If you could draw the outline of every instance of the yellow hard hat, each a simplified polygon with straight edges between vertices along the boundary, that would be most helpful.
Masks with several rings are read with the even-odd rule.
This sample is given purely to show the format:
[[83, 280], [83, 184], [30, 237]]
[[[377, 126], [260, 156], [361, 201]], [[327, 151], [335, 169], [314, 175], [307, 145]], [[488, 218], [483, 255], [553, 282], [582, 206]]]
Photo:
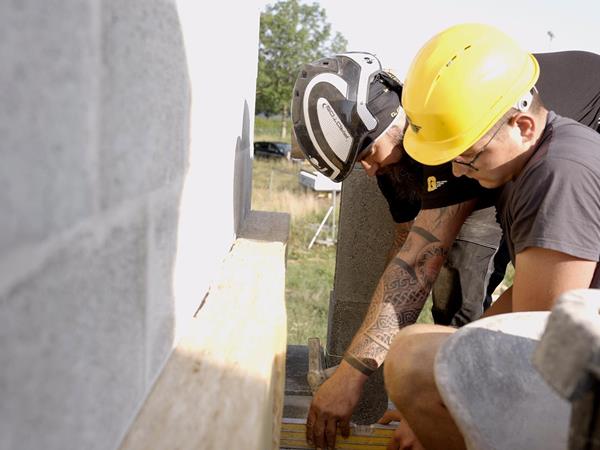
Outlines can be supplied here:
[[404, 147], [412, 158], [426, 165], [439, 165], [454, 159], [483, 137], [504, 114], [526, 93], [533, 87], [539, 76], [539, 66], [534, 56], [525, 51], [512, 39], [494, 27], [480, 24], [464, 24], [452, 27], [436, 35], [422, 47], [414, 59], [406, 77], [402, 98], [402, 104], [409, 122], [404, 138]]

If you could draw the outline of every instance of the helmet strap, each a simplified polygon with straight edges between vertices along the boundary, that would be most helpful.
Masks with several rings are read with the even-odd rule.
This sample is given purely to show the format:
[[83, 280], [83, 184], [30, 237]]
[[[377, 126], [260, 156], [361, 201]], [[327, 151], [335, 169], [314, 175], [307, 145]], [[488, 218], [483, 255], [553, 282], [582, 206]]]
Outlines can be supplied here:
[[390, 73], [383, 71], [381, 71], [378, 76], [386, 87], [387, 87], [392, 91], [396, 93], [401, 100], [402, 95], [403, 85], [395, 76]]

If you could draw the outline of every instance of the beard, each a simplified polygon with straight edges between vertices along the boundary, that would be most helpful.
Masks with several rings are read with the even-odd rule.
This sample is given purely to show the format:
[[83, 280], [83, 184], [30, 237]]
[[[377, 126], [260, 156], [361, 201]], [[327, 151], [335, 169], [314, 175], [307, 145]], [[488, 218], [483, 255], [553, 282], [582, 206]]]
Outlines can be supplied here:
[[423, 168], [421, 164], [404, 154], [400, 161], [391, 165], [384, 167], [378, 171], [377, 175], [383, 177], [388, 181], [389, 185], [393, 187], [394, 193], [397, 198], [404, 199], [413, 202], [421, 199], [423, 191]]

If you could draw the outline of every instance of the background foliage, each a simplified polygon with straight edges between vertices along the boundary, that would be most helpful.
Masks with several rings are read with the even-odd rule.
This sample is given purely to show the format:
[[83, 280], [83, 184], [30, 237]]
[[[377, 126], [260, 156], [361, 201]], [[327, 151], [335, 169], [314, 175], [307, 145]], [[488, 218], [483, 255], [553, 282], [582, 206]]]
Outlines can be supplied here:
[[[316, 3], [304, 4], [297, 0], [282, 0], [267, 6], [260, 19], [260, 34], [256, 102], [256, 113], [268, 116], [278, 114], [285, 121], [289, 116], [289, 107], [294, 82], [302, 64], [316, 60], [330, 54], [345, 51], [348, 41], [338, 32], [334, 33], [327, 19], [325, 10]], [[281, 138], [285, 138], [285, 132], [281, 132]]]

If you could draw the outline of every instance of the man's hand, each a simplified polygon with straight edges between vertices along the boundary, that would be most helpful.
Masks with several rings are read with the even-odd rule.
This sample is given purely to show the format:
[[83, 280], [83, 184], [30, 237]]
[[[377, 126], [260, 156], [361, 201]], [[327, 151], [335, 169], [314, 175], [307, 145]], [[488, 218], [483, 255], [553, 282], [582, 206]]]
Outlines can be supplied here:
[[362, 392], [363, 386], [368, 377], [352, 367], [343, 360], [339, 367], [334, 373], [319, 389], [315, 394], [308, 413], [306, 436], [308, 442], [318, 448], [335, 449], [337, 427], [340, 426], [342, 435], [346, 438], [349, 434], [350, 421], [353, 411], [358, 403]]
[[393, 421], [399, 422], [399, 425], [394, 432], [392, 439], [387, 446], [387, 450], [424, 450], [424, 447], [421, 445], [416, 436], [398, 410], [388, 410], [382, 417], [377, 423], [382, 424], [388, 424]]

